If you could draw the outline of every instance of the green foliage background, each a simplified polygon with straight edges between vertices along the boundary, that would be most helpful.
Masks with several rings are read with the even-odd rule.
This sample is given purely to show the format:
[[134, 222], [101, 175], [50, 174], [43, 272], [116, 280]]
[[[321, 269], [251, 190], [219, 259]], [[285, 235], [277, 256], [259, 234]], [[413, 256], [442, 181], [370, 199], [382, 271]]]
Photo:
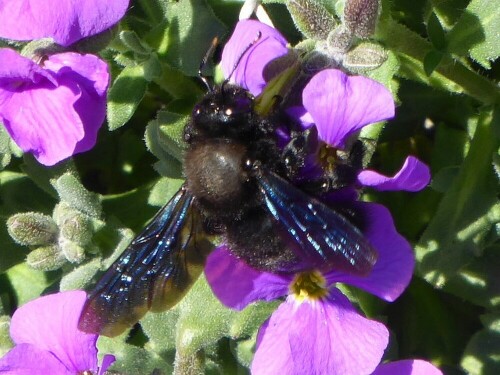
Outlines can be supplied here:
[[[398, 100], [397, 117], [382, 126], [371, 127], [364, 136], [379, 139], [372, 167], [391, 175], [410, 153], [431, 165], [433, 183], [421, 193], [366, 193], [363, 199], [379, 201], [390, 208], [398, 229], [415, 247], [418, 266], [410, 288], [392, 305], [353, 289], [348, 292], [368, 316], [386, 322], [392, 334], [386, 360], [417, 357], [431, 360], [447, 374], [500, 374], [500, 206], [498, 200], [500, 118], [499, 103], [500, 6], [491, 0], [382, 0], [382, 10], [374, 39], [388, 51], [388, 62], [368, 74], [388, 86]], [[112, 66], [113, 81], [109, 94], [107, 124], [100, 132], [95, 149], [51, 168], [44, 168], [29, 155], [22, 155], [0, 126], [0, 216], [2, 223], [18, 212], [39, 212], [57, 223], [60, 232], [69, 231], [74, 220], [85, 222], [86, 233], [73, 234], [68, 252], [85, 251], [84, 259], [45, 271], [32, 269], [24, 262], [29, 253], [40, 246], [20, 246], [11, 239], [4, 224], [0, 225], [0, 314], [0, 355], [9, 349], [8, 318], [18, 306], [42, 294], [62, 289], [89, 288], [97, 272], [106, 268], [131, 239], [182, 184], [182, 129], [194, 104], [205, 92], [197, 77], [198, 65], [214, 36], [227, 37], [235, 25], [241, 3], [218, 0], [136, 0], [117, 29], [114, 39], [101, 54]], [[100, 338], [100, 351], [116, 354], [118, 361], [112, 370], [129, 374], [168, 373], [247, 374], [258, 327], [276, 307], [276, 303], [253, 305], [239, 313], [224, 308], [212, 295], [203, 277], [183, 301], [169, 312], [147, 315], [131, 333], [114, 339]], [[283, 1], [264, 3], [277, 28], [294, 44], [302, 40]], [[331, 0], [323, 3], [332, 13], [342, 10], [342, 2]]]

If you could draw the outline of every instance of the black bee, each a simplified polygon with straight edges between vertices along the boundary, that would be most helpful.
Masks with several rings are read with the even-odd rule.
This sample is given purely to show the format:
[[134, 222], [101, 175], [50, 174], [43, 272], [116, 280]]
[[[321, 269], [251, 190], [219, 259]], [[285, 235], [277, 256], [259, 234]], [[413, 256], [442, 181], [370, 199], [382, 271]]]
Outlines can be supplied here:
[[[291, 130], [292, 138], [287, 146], [279, 148], [276, 135], [277, 127], [285, 122], [279, 109], [263, 117], [255, 109], [255, 99], [246, 89], [225, 82], [221, 85], [211, 89], [195, 107], [184, 131], [184, 138], [187, 144], [184, 160], [185, 183], [107, 271], [90, 294], [81, 316], [79, 326], [83, 331], [115, 336], [138, 321], [148, 310], [160, 311], [173, 306], [180, 300], [202, 271], [205, 259], [213, 247], [210, 236], [220, 235], [235, 255], [254, 268], [277, 273], [292, 273], [312, 269], [328, 270], [336, 269], [359, 275], [367, 275], [376, 261], [377, 253], [343, 210], [327, 206], [311, 194], [305, 181], [294, 183], [314, 135], [309, 131]], [[311, 181], [313, 187], [318, 181]]]

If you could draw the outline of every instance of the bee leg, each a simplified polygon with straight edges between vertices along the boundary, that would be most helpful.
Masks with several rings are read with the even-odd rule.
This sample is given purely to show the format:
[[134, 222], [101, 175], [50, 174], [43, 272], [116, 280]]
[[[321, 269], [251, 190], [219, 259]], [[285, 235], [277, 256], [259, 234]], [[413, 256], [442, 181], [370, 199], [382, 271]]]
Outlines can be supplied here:
[[[303, 131], [292, 131], [291, 138], [288, 144], [284, 148], [282, 152], [282, 161], [285, 167], [287, 178], [292, 181], [300, 180], [303, 168], [308, 164], [309, 158], [318, 159], [319, 145], [317, 131], [315, 127], [312, 127]], [[312, 164], [316, 164], [314, 160], [311, 160]]]

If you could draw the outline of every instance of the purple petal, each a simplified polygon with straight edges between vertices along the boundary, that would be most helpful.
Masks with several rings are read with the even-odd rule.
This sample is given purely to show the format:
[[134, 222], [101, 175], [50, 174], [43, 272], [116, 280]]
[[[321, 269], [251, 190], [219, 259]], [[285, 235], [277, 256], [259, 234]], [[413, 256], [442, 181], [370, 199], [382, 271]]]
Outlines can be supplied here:
[[16, 344], [32, 344], [40, 349], [51, 353], [57, 358], [70, 370], [74, 372], [82, 372], [88, 370], [97, 373], [97, 350], [96, 345], [97, 335], [84, 333], [78, 330], [77, 325], [83, 306], [86, 300], [86, 293], [82, 291], [69, 291], [40, 297], [21, 306], [13, 315], [10, 329], [11, 337]]
[[98, 375], [105, 375], [106, 372], [109, 367], [116, 361], [116, 357], [115, 356], [110, 354], [107, 354], [103, 357], [101, 365], [99, 369]]
[[340, 282], [356, 286], [381, 298], [388, 301], [393, 301], [398, 298], [408, 285], [412, 276], [415, 261], [412, 249], [408, 242], [397, 232], [390, 213], [384, 206], [373, 203], [367, 203], [359, 202], [353, 206], [365, 215], [367, 226], [363, 232], [368, 239], [378, 252], [378, 259], [371, 273], [365, 277], [361, 277], [339, 272], [331, 272], [325, 275], [329, 283]]
[[342, 148], [348, 136], [369, 124], [394, 117], [395, 107], [391, 93], [380, 83], [362, 76], [348, 76], [339, 70], [329, 69], [320, 72], [313, 77], [303, 90], [303, 105], [311, 115], [317, 127], [320, 138], [332, 146]]
[[60, 0], [55, 3], [50, 1], [36, 0], [0, 0], [0, 37], [15, 40], [24, 41], [45, 38], [51, 38], [60, 45], [67, 46], [83, 38], [97, 34], [109, 28], [118, 22], [124, 16], [130, 0], [87, 0], [83, 1], [65, 0]]
[[237, 258], [230, 252], [226, 246], [220, 246], [211, 253], [208, 258], [205, 267], [205, 274], [208, 282], [217, 298], [224, 304], [229, 307], [238, 310], [245, 308], [250, 303], [259, 300], [270, 301], [288, 294], [288, 288], [293, 276], [282, 276], [255, 270], [242, 261]]
[[373, 187], [377, 190], [382, 191], [404, 190], [414, 192], [421, 190], [429, 184], [431, 177], [429, 167], [413, 156], [409, 156], [406, 160], [399, 172], [398, 172], [392, 177], [388, 177], [371, 170], [365, 170], [360, 172], [358, 176], [358, 181], [361, 185]]
[[403, 361], [398, 361], [381, 365], [374, 371], [372, 375], [442, 375], [443, 373], [437, 368], [430, 363], [422, 360], [401, 360]]
[[[264, 67], [272, 60], [287, 53], [287, 42], [281, 34], [275, 29], [269, 26], [254, 20], [243, 20], [238, 22], [232, 35], [226, 44], [223, 51], [221, 62], [222, 69], [225, 77], [229, 77], [231, 82], [235, 83], [240, 86], [246, 88], [254, 95], [259, 95], [266, 84], [264, 76]], [[250, 45], [251, 46], [240, 61], [237, 61]], [[260, 32], [261, 34], [259, 39], [255, 41]]]
[[109, 79], [109, 75], [106, 64], [95, 56], [66, 53], [52, 56], [46, 62], [46, 66], [55, 70], [45, 70], [58, 85], [46, 79], [40, 79], [29, 84], [20, 82], [13, 89], [13, 82], [0, 86], [0, 117], [12, 138], [24, 152], [32, 152], [40, 163], [47, 165], [52, 165], [77, 153], [88, 150], [95, 145], [97, 133], [104, 120], [106, 103], [105, 88]]
[[16, 346], [3, 356], [0, 360], [0, 373], [3, 375], [45, 375], [47, 374], [70, 375], [75, 373], [69, 370], [51, 353], [30, 344], [21, 344]]
[[0, 60], [3, 64], [0, 64], [0, 90], [14, 90], [23, 84], [28, 85], [48, 80], [56, 87], [57, 83], [50, 73], [46, 71], [30, 59], [24, 57], [14, 50], [6, 48], [2, 48], [0, 51]]
[[68, 86], [74, 83], [81, 89], [81, 95], [74, 105], [74, 109], [79, 115], [83, 125], [84, 131], [84, 137], [75, 146], [73, 154], [84, 152], [93, 148], [96, 142], [98, 132], [105, 119], [106, 113], [106, 98], [110, 77], [107, 64], [96, 56], [90, 54], [82, 55], [74, 53], [64, 53], [51, 56], [45, 64], [47, 68], [57, 73], [61, 84], [67, 84]]
[[301, 125], [303, 129], [307, 129], [313, 126], [314, 124], [314, 120], [309, 112], [302, 106], [293, 106], [286, 108], [286, 113], [293, 118]]
[[330, 296], [326, 300], [312, 303], [304, 302], [299, 305], [292, 297], [288, 297], [287, 301], [278, 307], [267, 322], [260, 329], [257, 340], [257, 349], [252, 363], [251, 370], [253, 375], [296, 374], [339, 375], [359, 375], [371, 373], [379, 363], [388, 342], [388, 331], [384, 325], [378, 322], [369, 320], [358, 314], [345, 296], [336, 289], [332, 289]]

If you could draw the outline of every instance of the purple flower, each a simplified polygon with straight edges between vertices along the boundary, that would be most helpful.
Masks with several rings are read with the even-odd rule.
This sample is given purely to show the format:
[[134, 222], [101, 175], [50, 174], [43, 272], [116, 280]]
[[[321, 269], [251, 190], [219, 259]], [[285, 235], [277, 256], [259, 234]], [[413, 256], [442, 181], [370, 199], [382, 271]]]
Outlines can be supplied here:
[[238, 310], [257, 300], [269, 301], [286, 295], [286, 299], [262, 326], [257, 339], [257, 347], [252, 366], [253, 374], [302, 373], [329, 374], [370, 374], [378, 365], [388, 342], [388, 332], [383, 324], [367, 319], [360, 315], [341, 292], [335, 287], [335, 283], [346, 283], [360, 288], [388, 301], [393, 301], [401, 294], [410, 281], [414, 265], [414, 257], [410, 246], [404, 238], [397, 233], [388, 210], [382, 205], [358, 202], [353, 206], [365, 215], [367, 223], [364, 234], [378, 252], [378, 260], [370, 274], [365, 277], [355, 276], [344, 272], [332, 271], [322, 274], [316, 271], [304, 272], [296, 275], [274, 274], [257, 271], [236, 258], [223, 246], [215, 250], [208, 258], [205, 270], [206, 277], [215, 295], [227, 306]]
[[[223, 51], [221, 62], [222, 69], [225, 77], [230, 78], [230, 81], [249, 90], [254, 95], [258, 95], [263, 89], [267, 82], [264, 76], [265, 67], [270, 61], [287, 53], [287, 41], [277, 30], [267, 25], [254, 20], [244, 20], [238, 22], [231, 37], [226, 44]], [[246, 52], [247, 46], [251, 46]]]
[[[339, 70], [328, 69], [320, 72], [313, 77], [305, 87], [302, 94], [304, 108], [295, 108], [288, 112], [296, 115], [305, 127], [312, 124], [316, 126], [320, 140], [335, 148], [343, 149], [350, 136], [354, 134], [367, 125], [394, 117], [395, 108], [391, 93], [381, 84], [368, 78], [360, 76], [349, 76]], [[414, 157], [410, 156], [406, 160], [403, 166], [393, 177], [388, 177], [371, 170], [361, 171], [358, 176], [358, 183], [363, 186], [369, 186], [381, 191], [396, 190], [418, 191], [427, 186], [430, 180], [430, 172], [427, 166]]]
[[[337, 149], [343, 149], [351, 136], [355, 134], [365, 126], [392, 118], [395, 112], [395, 106], [391, 93], [381, 84], [369, 78], [361, 76], [349, 76], [338, 69], [326, 69], [313, 76], [304, 88], [302, 94], [302, 105], [287, 108], [287, 113], [305, 127], [316, 126], [318, 133], [318, 138], [326, 144]], [[277, 30], [253, 20], [246, 20], [238, 23], [233, 34], [224, 48], [221, 64], [226, 77], [234, 70], [231, 81], [250, 90], [255, 95], [260, 94], [267, 83], [263, 72], [269, 62], [287, 53], [286, 40]], [[362, 186], [368, 186], [380, 190], [398, 190], [417, 191], [423, 189], [430, 182], [430, 173], [427, 166], [414, 157], [408, 157], [403, 166], [393, 177], [388, 177], [373, 171], [361, 171], [357, 182]], [[237, 61], [248, 45], [253, 45], [245, 54], [237, 66]], [[255, 43], [258, 33], [263, 36]]]
[[83, 1], [65, 0], [52, 1], [36, 0], [0, 0], [0, 37], [14, 40], [25, 41], [44, 38], [51, 38], [57, 43], [63, 46], [68, 46], [83, 38], [97, 34], [109, 28], [118, 22], [123, 16], [128, 7], [129, 0], [87, 0]]
[[78, 330], [77, 326], [81, 311], [86, 300], [86, 293], [82, 291], [68, 291], [38, 298], [23, 305], [13, 315], [10, 328], [10, 334], [16, 346], [0, 359], [0, 374], [25, 374], [35, 375], [58, 374], [81, 374], [87, 371], [93, 374], [103, 374], [114, 361], [114, 355], [104, 355], [100, 370], [98, 367], [96, 343], [98, 335], [84, 333]]
[[98, 131], [104, 120], [106, 111], [106, 92], [109, 82], [109, 74], [107, 64], [96, 56], [88, 54], [84, 55], [69, 52], [49, 56], [39, 65], [10, 49], [0, 49], [0, 119], [13, 139], [24, 152], [32, 152], [40, 163], [50, 166], [77, 153], [87, 151], [95, 145]]
[[[358, 313], [345, 296], [336, 287], [336, 283], [345, 283], [365, 290], [387, 301], [394, 301], [404, 290], [410, 281], [414, 266], [414, 258], [410, 244], [396, 231], [390, 212], [380, 204], [357, 202], [354, 187], [369, 186], [383, 190], [403, 190], [416, 191], [427, 185], [430, 177], [428, 168], [416, 159], [410, 156], [401, 170], [392, 177], [385, 176], [373, 171], [360, 171], [352, 186], [326, 194], [323, 198], [333, 205], [340, 204], [361, 218], [363, 234], [378, 253], [378, 259], [370, 273], [364, 277], [334, 270], [321, 273], [304, 265], [304, 272], [293, 274], [274, 274], [255, 270], [238, 259], [224, 246], [219, 247], [208, 258], [205, 270], [206, 277], [216, 296], [226, 305], [235, 309], [242, 309], [252, 302], [259, 300], [269, 301], [286, 296], [284, 301], [259, 330], [255, 355], [252, 364], [252, 373], [257, 375], [306, 373], [323, 374], [370, 374], [376, 371], [383, 373], [399, 366], [409, 368], [405, 363], [397, 365], [379, 365], [388, 341], [388, 331], [383, 324], [367, 319]], [[394, 104], [391, 93], [382, 85], [366, 77], [349, 76], [338, 70], [329, 69], [317, 73], [304, 87], [300, 104], [286, 111], [306, 128], [314, 125], [317, 129], [318, 139], [335, 151], [344, 150], [353, 135], [366, 125], [387, 119], [394, 115]], [[230, 74], [242, 51], [242, 46], [250, 45], [260, 31], [263, 37], [248, 50], [249, 55], [261, 56], [262, 64], [258, 67], [247, 64], [245, 55], [241, 61], [246, 63], [237, 66], [231, 78], [236, 84], [253, 89], [252, 94], [259, 94], [266, 83], [263, 71], [268, 62], [284, 53], [285, 44], [277, 31], [255, 21], [246, 21], [239, 23], [224, 52], [222, 64], [226, 66], [225, 73]], [[279, 44], [278, 53], [272, 55], [273, 49], [265, 49], [268, 39], [273, 47]], [[232, 56], [225, 64], [224, 56]]]

